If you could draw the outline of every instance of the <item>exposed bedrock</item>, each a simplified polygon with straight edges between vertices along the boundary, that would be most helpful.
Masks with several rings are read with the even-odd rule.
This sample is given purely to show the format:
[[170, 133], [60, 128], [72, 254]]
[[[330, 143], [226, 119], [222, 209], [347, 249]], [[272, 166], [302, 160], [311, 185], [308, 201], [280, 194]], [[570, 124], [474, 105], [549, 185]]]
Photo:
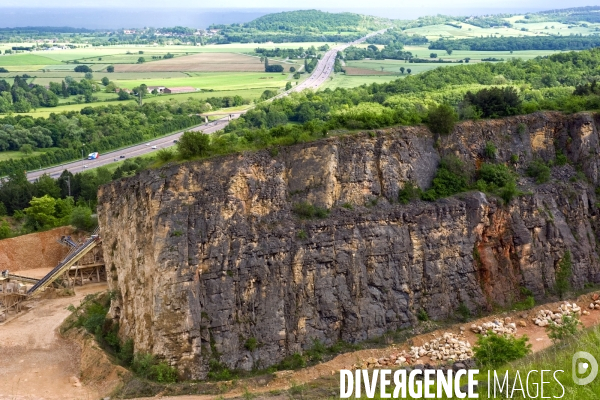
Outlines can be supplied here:
[[[352, 343], [415, 324], [422, 308], [435, 320], [454, 314], [461, 303], [474, 310], [509, 304], [521, 298], [524, 287], [540, 299], [554, 287], [555, 268], [567, 249], [573, 254], [572, 283], [575, 288], [600, 281], [600, 265], [597, 252], [598, 210], [594, 188], [598, 181], [599, 148], [598, 123], [588, 114], [569, 115], [541, 113], [500, 120], [469, 122], [458, 125], [453, 134], [435, 141], [425, 127], [404, 127], [328, 139], [278, 149], [229, 156], [155, 169], [101, 187], [99, 198], [99, 216], [106, 264], [111, 271], [110, 287], [121, 294], [110, 310], [120, 324], [120, 335], [134, 339], [136, 350], [155, 353], [177, 366], [184, 377], [199, 379], [207, 376], [209, 359], [216, 358], [231, 368], [265, 367], [312, 346], [313, 338], [329, 344], [341, 339]], [[481, 164], [484, 146], [491, 141], [498, 149], [497, 160], [507, 162], [516, 154], [520, 171], [533, 159], [553, 160], [559, 148], [572, 164], [554, 168], [552, 182], [538, 186], [529, 178], [521, 178], [519, 183], [526, 194], [506, 205], [480, 192], [466, 193], [431, 203], [419, 201], [403, 206], [396, 201], [398, 191], [409, 180], [427, 189], [444, 154], [455, 154], [475, 169]], [[292, 211], [293, 205], [303, 201], [332, 210], [325, 219], [302, 220]], [[569, 181], [579, 168], [588, 180]], [[253, 337], [258, 346], [247, 345]]]

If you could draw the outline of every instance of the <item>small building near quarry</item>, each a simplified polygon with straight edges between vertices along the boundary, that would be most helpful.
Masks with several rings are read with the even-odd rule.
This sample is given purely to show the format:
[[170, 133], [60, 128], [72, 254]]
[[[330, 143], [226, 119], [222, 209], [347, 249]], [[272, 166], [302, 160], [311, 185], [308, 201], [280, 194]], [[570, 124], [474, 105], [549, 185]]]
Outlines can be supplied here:
[[162, 93], [165, 93], [165, 87], [163, 86], [148, 86], [147, 88], [148, 92], [153, 92], [153, 90], [156, 90], [158, 94]]

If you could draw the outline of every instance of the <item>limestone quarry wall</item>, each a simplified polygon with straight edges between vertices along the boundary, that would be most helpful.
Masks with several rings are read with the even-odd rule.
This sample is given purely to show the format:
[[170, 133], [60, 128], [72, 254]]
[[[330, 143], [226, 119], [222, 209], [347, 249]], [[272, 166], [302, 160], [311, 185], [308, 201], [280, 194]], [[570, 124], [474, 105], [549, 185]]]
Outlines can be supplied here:
[[[461, 302], [474, 311], [512, 303], [520, 298], [522, 286], [541, 298], [553, 288], [555, 267], [567, 249], [573, 254], [573, 287], [600, 281], [600, 264], [597, 253], [598, 211], [594, 186], [598, 180], [598, 124], [590, 114], [568, 115], [540, 113], [527, 116], [459, 124], [451, 135], [437, 139], [424, 127], [405, 127], [329, 139], [282, 148], [164, 167], [103, 186], [99, 194], [99, 217], [110, 288], [119, 292], [110, 312], [120, 323], [120, 335], [134, 339], [136, 351], [151, 351], [177, 366], [184, 377], [199, 379], [207, 376], [209, 359], [217, 359], [232, 368], [266, 367], [311, 346], [315, 338], [329, 345], [340, 339], [353, 343], [415, 324], [420, 309], [436, 320], [453, 314]], [[528, 177], [519, 180], [525, 194], [506, 206], [476, 191], [429, 203], [420, 201], [403, 206], [396, 201], [398, 191], [409, 179], [424, 189], [430, 185], [442, 155], [455, 153], [472, 168], [479, 167], [487, 141], [496, 143], [499, 162], [517, 158], [516, 167], [523, 170], [533, 158], [554, 159], [558, 147], [574, 164], [554, 169], [554, 182], [538, 186]], [[303, 201], [332, 209], [327, 219], [302, 220], [292, 212], [293, 205]], [[569, 180], [576, 172], [577, 165], [590, 182]], [[259, 345], [250, 352], [244, 343], [254, 337]]]

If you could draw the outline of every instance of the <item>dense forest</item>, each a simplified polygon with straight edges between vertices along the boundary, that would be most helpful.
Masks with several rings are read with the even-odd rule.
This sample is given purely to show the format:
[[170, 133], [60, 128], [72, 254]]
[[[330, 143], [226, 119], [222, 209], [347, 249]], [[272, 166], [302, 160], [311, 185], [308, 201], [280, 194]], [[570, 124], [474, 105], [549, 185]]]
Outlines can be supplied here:
[[589, 49], [600, 46], [600, 36], [589, 36], [573, 35], [571, 36], [557, 36], [503, 37], [487, 37], [467, 39], [446, 40], [442, 39], [430, 43], [429, 49], [436, 50], [445, 50], [449, 49], [454, 50], [489, 51], [511, 51], [534, 50], [580, 50]]

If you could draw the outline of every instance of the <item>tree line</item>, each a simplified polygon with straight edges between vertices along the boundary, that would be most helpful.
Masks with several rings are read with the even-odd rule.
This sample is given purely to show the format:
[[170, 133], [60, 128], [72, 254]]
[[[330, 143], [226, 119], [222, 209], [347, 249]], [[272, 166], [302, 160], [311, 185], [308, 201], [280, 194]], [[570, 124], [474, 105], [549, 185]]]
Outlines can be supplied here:
[[556, 36], [502, 37], [486, 37], [467, 39], [461, 39], [449, 40], [441, 39], [430, 43], [429, 49], [436, 50], [449, 50], [494, 51], [512, 51], [535, 50], [580, 50], [589, 49], [600, 46], [600, 37], [596, 36], [574, 36]]

